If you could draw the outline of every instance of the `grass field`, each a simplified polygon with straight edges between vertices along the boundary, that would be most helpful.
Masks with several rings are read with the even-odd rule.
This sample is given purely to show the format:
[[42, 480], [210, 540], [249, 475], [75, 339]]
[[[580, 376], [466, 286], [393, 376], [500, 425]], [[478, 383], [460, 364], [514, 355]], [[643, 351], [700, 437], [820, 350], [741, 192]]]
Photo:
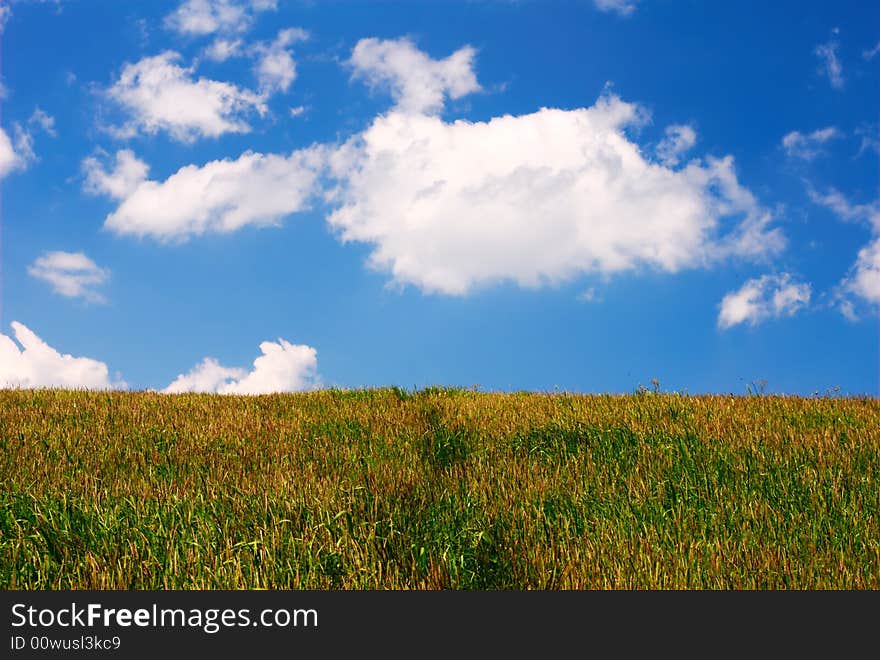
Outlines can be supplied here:
[[880, 588], [880, 401], [875, 399], [700, 396], [648, 393], [625, 396], [578, 396], [562, 394], [496, 394], [434, 389], [419, 392], [387, 389], [249, 397], [0, 390], [0, 588], [93, 588], [345, 588], [539, 588]]

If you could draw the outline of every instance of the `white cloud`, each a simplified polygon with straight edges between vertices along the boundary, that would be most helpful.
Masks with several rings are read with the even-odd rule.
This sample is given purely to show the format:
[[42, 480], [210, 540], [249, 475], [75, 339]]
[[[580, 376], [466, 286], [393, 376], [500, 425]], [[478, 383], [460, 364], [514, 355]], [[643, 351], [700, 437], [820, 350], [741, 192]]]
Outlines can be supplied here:
[[[180, 240], [210, 232], [228, 233], [248, 225], [265, 226], [278, 224], [284, 216], [308, 209], [308, 203], [318, 187], [318, 175], [323, 163], [323, 151], [319, 146], [293, 152], [288, 156], [247, 152], [235, 160], [226, 159], [209, 162], [202, 166], [190, 165], [182, 168], [164, 181], [141, 180], [134, 186], [137, 176], [122, 176], [120, 184], [96, 183], [94, 188], [115, 195], [120, 201], [119, 207], [106, 218], [104, 227], [116, 233], [150, 237], [163, 241]], [[121, 168], [118, 164], [115, 172], [106, 176], [110, 181]], [[103, 182], [102, 175], [96, 174], [95, 182]], [[117, 153], [117, 164], [124, 161]], [[129, 167], [139, 174], [136, 166]]]
[[818, 45], [814, 51], [815, 55], [820, 59], [819, 73], [828, 77], [829, 82], [834, 89], [842, 89], [844, 85], [843, 69], [837, 53], [839, 46], [839, 42], [833, 38], [826, 43]]
[[253, 369], [248, 373], [244, 369], [223, 367], [214, 358], [206, 358], [188, 373], [179, 375], [163, 392], [167, 393], [194, 392], [214, 392], [224, 394], [263, 394], [306, 390], [316, 387], [319, 382], [317, 374], [317, 353], [314, 348], [304, 345], [294, 345], [280, 338], [276, 343], [267, 341], [260, 344], [262, 355], [254, 360]]
[[873, 59], [876, 55], [880, 54], [880, 40], [872, 49], [863, 51], [862, 55], [864, 59], [869, 61]]
[[857, 156], [861, 156], [865, 151], [870, 150], [880, 155], [880, 137], [878, 133], [877, 125], [868, 123], [864, 123], [855, 130], [856, 135], [860, 137], [860, 147]]
[[0, 180], [13, 171], [22, 167], [23, 164], [20, 158], [16, 153], [11, 140], [5, 131], [0, 127]]
[[53, 137], [57, 135], [54, 126], [54, 118], [37, 107], [24, 125], [18, 122], [13, 123], [13, 139], [0, 127], [0, 180], [14, 170], [24, 170], [31, 164], [38, 160], [33, 148], [34, 142], [33, 130], [39, 130]]
[[12, 16], [11, 5], [14, 2], [23, 3], [30, 2], [34, 4], [54, 4], [56, 7], [57, 13], [61, 13], [61, 4], [64, 0], [0, 0], [0, 35], [2, 35], [8, 20]]
[[808, 193], [812, 201], [829, 209], [841, 219], [850, 222], [861, 222], [868, 225], [874, 235], [872, 241], [858, 252], [857, 260], [837, 287], [835, 299], [842, 314], [850, 320], [856, 320], [855, 308], [848, 296], [855, 295], [872, 304], [880, 304], [880, 200], [861, 204], [854, 204], [838, 190], [831, 188], [825, 193], [819, 193], [809, 186]]
[[200, 137], [217, 137], [226, 133], [244, 133], [250, 131], [250, 127], [244, 120], [244, 115], [254, 111], [263, 116], [267, 111], [264, 97], [229, 83], [202, 78], [192, 78], [193, 68], [185, 68], [176, 63], [182, 58], [179, 53], [167, 51], [156, 56], [145, 58], [134, 64], [126, 64], [119, 78], [106, 92], [107, 96], [126, 110], [131, 117], [129, 123], [114, 132], [127, 138], [139, 130], [149, 134], [166, 131], [178, 141], [191, 142]]
[[57, 133], [55, 129], [55, 119], [37, 106], [28, 121], [29, 125], [40, 129], [47, 134], [53, 137], [57, 137]]
[[753, 326], [769, 318], [778, 318], [782, 316], [792, 316], [809, 303], [811, 295], [811, 288], [809, 284], [795, 282], [787, 272], [779, 275], [767, 275], [747, 281], [739, 290], [726, 294], [722, 300], [717, 325], [724, 330], [742, 323], [747, 323]]
[[222, 388], [228, 386], [232, 380], [236, 382], [244, 377], [247, 373], [245, 369], [223, 367], [216, 359], [208, 357], [186, 374], [180, 374], [163, 392], [168, 393], [199, 392], [218, 392]]
[[[842, 283], [843, 290], [856, 295], [871, 303], [880, 305], [880, 237], [877, 237], [859, 251], [858, 256], [849, 276]], [[841, 309], [846, 315], [846, 309]]]
[[592, 107], [573, 110], [543, 109], [530, 115], [497, 117], [487, 122], [443, 122], [440, 118], [397, 112], [378, 117], [365, 132], [336, 151], [331, 158], [331, 171], [341, 184], [328, 197], [339, 206], [327, 219], [343, 240], [367, 242], [375, 246], [369, 261], [373, 267], [390, 272], [397, 283], [416, 285], [425, 291], [462, 296], [477, 287], [508, 280], [529, 288], [566, 280], [587, 272], [611, 274], [648, 266], [667, 272], [702, 266], [726, 256], [756, 256], [781, 249], [784, 242], [780, 231], [767, 228], [772, 217], [737, 180], [731, 157], [693, 161], [678, 171], [645, 159], [638, 145], [629, 140], [623, 130], [645, 119], [638, 106], [605, 96]]
[[106, 299], [93, 288], [107, 281], [109, 270], [99, 267], [83, 253], [72, 253], [60, 251], [46, 252], [34, 261], [32, 265], [28, 267], [28, 273], [33, 277], [44, 281], [50, 284], [55, 292], [65, 297], [82, 298], [88, 301], [99, 303]]
[[665, 138], [661, 140], [656, 149], [657, 155], [663, 163], [673, 167], [678, 164], [681, 156], [692, 148], [696, 143], [696, 132], [691, 126], [685, 125], [670, 125], [665, 130]]
[[294, 118], [299, 117], [303, 115], [308, 111], [308, 107], [301, 105], [295, 107], [291, 107], [289, 111], [290, 117]]
[[213, 61], [219, 62], [223, 62], [233, 57], [237, 57], [243, 55], [243, 41], [239, 39], [216, 38], [204, 51], [205, 57]]
[[11, 14], [11, 8], [6, 4], [0, 4], [0, 33], [1, 35], [9, 18]]
[[842, 315], [849, 321], [854, 322], [860, 320], [855, 310], [855, 308], [851, 300], [843, 298], [838, 300], [838, 308]]
[[149, 168], [147, 164], [136, 157], [133, 151], [126, 149], [117, 152], [115, 159], [115, 167], [111, 172], [107, 171], [96, 156], [90, 156], [83, 160], [82, 167], [85, 174], [85, 182], [84, 187], [86, 191], [95, 194], [105, 194], [117, 199], [123, 199], [132, 194], [148, 177]]
[[590, 287], [582, 292], [576, 298], [578, 302], [590, 303], [597, 302], [601, 302], [601, 298], [599, 296], [594, 287]]
[[808, 187], [808, 195], [813, 202], [829, 209], [844, 221], [858, 221], [865, 222], [872, 226], [876, 231], [880, 231], [880, 200], [869, 203], [857, 204], [852, 203], [838, 190], [831, 188], [825, 193], [820, 193], [811, 187]]
[[796, 158], [809, 161], [824, 153], [823, 145], [833, 139], [841, 137], [841, 133], [834, 125], [825, 128], [816, 130], [808, 134], [804, 134], [797, 131], [792, 131], [783, 137], [782, 144], [788, 156], [792, 158]]
[[278, 92], [286, 92], [296, 77], [296, 65], [289, 47], [295, 43], [308, 39], [309, 35], [306, 31], [299, 28], [289, 28], [280, 31], [275, 40], [269, 43], [257, 43], [253, 50], [257, 58], [255, 69], [260, 90], [265, 94], [270, 94]]
[[193, 36], [202, 36], [214, 33], [234, 33], [249, 30], [254, 20], [254, 13], [269, 10], [277, 10], [277, 0], [186, 0], [164, 19], [166, 27], [181, 34]]
[[31, 131], [24, 127], [16, 121], [13, 125], [14, 147], [18, 159], [19, 167], [23, 169], [38, 159], [33, 148], [34, 139]]
[[608, 13], [615, 13], [621, 16], [629, 16], [635, 11], [638, 0], [594, 0], [594, 4], [598, 10]]
[[102, 362], [88, 358], [62, 354], [47, 344], [22, 323], [12, 322], [15, 340], [0, 332], [0, 387], [29, 388], [46, 388], [50, 387], [67, 388], [108, 389], [112, 387], [124, 387], [125, 383], [111, 383], [107, 366]]
[[[840, 290], [845, 294], [853, 294], [874, 305], [880, 305], [880, 237], [876, 237], [859, 251], [858, 257], [850, 270], [849, 275], [843, 279], [840, 285]], [[842, 296], [840, 310], [849, 320], [855, 320], [856, 317], [852, 302]]]
[[481, 89], [473, 70], [473, 66], [476, 50], [468, 46], [461, 48], [445, 59], [435, 60], [415, 47], [409, 39], [383, 40], [369, 38], [360, 40], [354, 48], [349, 64], [354, 70], [352, 77], [365, 80], [372, 88], [389, 89], [399, 111], [414, 113], [437, 113], [443, 109], [445, 98], [457, 99]]

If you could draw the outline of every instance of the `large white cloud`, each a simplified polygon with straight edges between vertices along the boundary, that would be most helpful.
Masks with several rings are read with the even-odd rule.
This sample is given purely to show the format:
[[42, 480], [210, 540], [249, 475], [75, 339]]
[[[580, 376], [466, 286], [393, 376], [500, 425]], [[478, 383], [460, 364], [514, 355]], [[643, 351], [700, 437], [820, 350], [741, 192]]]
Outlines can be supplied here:
[[767, 275], [749, 280], [738, 290], [727, 294], [723, 297], [718, 318], [718, 327], [725, 329], [744, 323], [755, 325], [767, 319], [793, 315], [809, 303], [811, 296], [811, 288], [809, 284], [794, 281], [791, 275], [787, 273], [776, 275]]
[[226, 133], [244, 133], [252, 130], [244, 118], [250, 113], [255, 112], [262, 116], [267, 112], [265, 97], [227, 82], [193, 77], [193, 68], [185, 68], [179, 65], [180, 53], [166, 51], [158, 55], [144, 58], [133, 64], [129, 63], [124, 66], [118, 80], [106, 91], [107, 97], [118, 103], [131, 116], [127, 123], [112, 130], [120, 136], [130, 136], [140, 131], [150, 134], [165, 131], [178, 141], [191, 142], [200, 137], [217, 137]]
[[194, 36], [203, 36], [217, 32], [226, 33], [242, 32], [249, 29], [254, 19], [254, 12], [277, 9], [277, 0], [186, 0], [164, 19], [167, 28], [182, 34]]
[[224, 394], [261, 394], [307, 390], [316, 387], [319, 382], [317, 372], [317, 351], [309, 346], [292, 344], [280, 338], [276, 343], [267, 341], [260, 344], [262, 355], [254, 360], [253, 368], [249, 373], [245, 369], [224, 367], [212, 358], [206, 358], [189, 372], [178, 376], [163, 392], [169, 393], [194, 392], [214, 392]]
[[284, 216], [307, 209], [310, 199], [318, 188], [318, 176], [323, 163], [323, 150], [320, 146], [294, 152], [287, 156], [246, 152], [236, 160], [226, 159], [209, 162], [201, 166], [191, 165], [182, 168], [163, 181], [143, 180], [142, 175], [147, 171], [123, 152], [118, 153], [116, 170], [105, 172], [97, 162], [88, 167], [87, 188], [110, 194], [120, 200], [118, 208], [106, 217], [104, 227], [116, 233], [150, 237], [161, 241], [182, 240], [191, 236], [214, 232], [228, 233], [248, 225], [265, 226], [278, 224]]
[[107, 365], [94, 359], [63, 354], [50, 346], [23, 324], [13, 321], [11, 325], [15, 339], [0, 333], [0, 387], [27, 388], [44, 388], [53, 387], [64, 388], [107, 389], [114, 387], [124, 387], [124, 383], [111, 383]]
[[109, 276], [109, 270], [100, 267], [83, 253], [72, 253], [60, 251], [53, 251], [44, 254], [35, 260], [33, 264], [28, 268], [28, 273], [33, 277], [44, 281], [50, 284], [55, 292], [65, 297], [82, 298], [88, 301], [97, 303], [104, 302], [104, 298], [95, 288], [106, 281]]
[[648, 159], [624, 131], [645, 118], [639, 107], [612, 96], [602, 98], [592, 107], [573, 110], [543, 109], [530, 115], [497, 117], [487, 122], [445, 122], [437, 117], [394, 111], [377, 118], [365, 132], [332, 154], [331, 171], [341, 184], [329, 197], [339, 207], [327, 218], [343, 240], [372, 243], [371, 265], [391, 273], [395, 281], [415, 285], [426, 291], [460, 295], [480, 286], [508, 280], [529, 287], [565, 280], [586, 272], [610, 274], [647, 266], [669, 272], [704, 265], [728, 255], [755, 256], [782, 248], [782, 233], [767, 226], [772, 217], [737, 180], [731, 157], [693, 161], [679, 170]]
[[476, 51], [467, 45], [444, 59], [436, 61], [420, 50], [408, 39], [384, 40], [369, 38], [358, 41], [348, 63], [353, 69], [353, 77], [365, 80], [371, 87], [390, 90], [399, 110], [404, 112], [425, 113], [435, 113], [443, 109], [445, 98], [456, 99], [481, 89], [473, 70], [473, 65]]

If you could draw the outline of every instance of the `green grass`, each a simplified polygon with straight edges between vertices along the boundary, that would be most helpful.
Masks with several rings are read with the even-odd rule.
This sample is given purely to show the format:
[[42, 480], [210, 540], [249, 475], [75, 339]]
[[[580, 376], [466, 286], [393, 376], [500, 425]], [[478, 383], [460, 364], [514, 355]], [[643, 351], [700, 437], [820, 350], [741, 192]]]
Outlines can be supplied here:
[[341, 588], [563, 589], [568, 588], [880, 588], [880, 403], [876, 399], [688, 396], [644, 392], [633, 396], [576, 396], [564, 394], [488, 394], [436, 387], [416, 393], [397, 388], [251, 397], [50, 391], [0, 391], [0, 589]]

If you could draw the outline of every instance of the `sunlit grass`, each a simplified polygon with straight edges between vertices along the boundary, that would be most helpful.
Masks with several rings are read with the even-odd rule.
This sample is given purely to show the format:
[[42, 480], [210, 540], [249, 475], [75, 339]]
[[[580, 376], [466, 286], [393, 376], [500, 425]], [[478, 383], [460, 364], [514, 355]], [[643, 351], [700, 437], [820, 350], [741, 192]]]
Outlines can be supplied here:
[[563, 394], [491, 394], [437, 388], [414, 393], [395, 388], [252, 397], [0, 390], [0, 588], [84, 588], [456, 588], [880, 588], [880, 403], [876, 399], [688, 396], [647, 392], [631, 396], [578, 396]]

